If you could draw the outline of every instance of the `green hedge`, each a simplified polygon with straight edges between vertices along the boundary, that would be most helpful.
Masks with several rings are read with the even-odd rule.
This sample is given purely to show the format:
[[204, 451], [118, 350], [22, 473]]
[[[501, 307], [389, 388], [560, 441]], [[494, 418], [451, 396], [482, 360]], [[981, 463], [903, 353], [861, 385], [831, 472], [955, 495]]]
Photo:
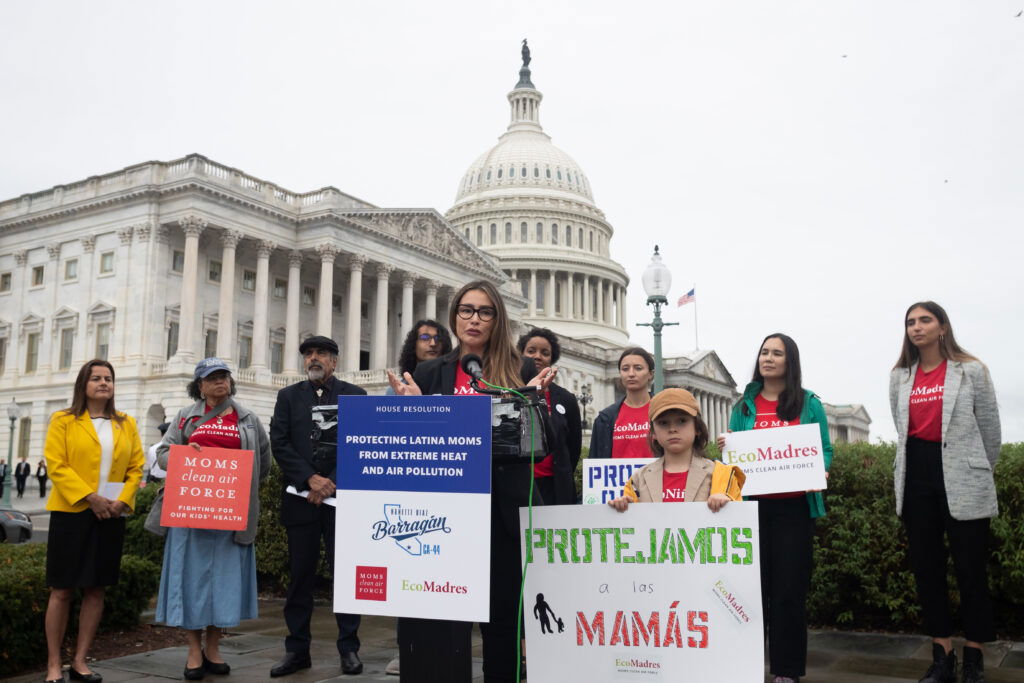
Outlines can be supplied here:
[[[0, 677], [39, 665], [46, 659], [46, 641], [44, 629], [44, 619], [49, 593], [45, 578], [46, 546], [41, 544], [1, 545], [0, 546], [0, 619], [5, 635], [0, 640]], [[123, 555], [119, 583], [107, 589], [101, 631], [113, 631], [130, 629], [139, 625], [139, 616], [156, 593], [158, 588], [160, 569], [150, 561], [130, 555]], [[78, 599], [76, 599], [66, 633], [74, 634], [77, 630]]]

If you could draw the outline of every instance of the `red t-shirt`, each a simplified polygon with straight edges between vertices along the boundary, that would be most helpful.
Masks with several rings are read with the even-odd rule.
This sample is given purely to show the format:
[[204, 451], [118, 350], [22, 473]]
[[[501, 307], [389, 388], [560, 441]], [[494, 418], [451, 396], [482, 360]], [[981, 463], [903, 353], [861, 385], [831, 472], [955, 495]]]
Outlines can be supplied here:
[[[755, 416], [754, 429], [760, 429], [800, 425], [799, 415], [791, 420], [783, 420], [777, 415], [778, 401], [766, 399], [759, 393], [755, 398]], [[804, 495], [803, 491], [768, 494], [763, 494], [755, 497], [770, 499], [795, 498]]]
[[612, 445], [612, 458], [651, 458], [653, 454], [648, 446], [647, 437], [650, 428], [649, 413], [649, 403], [637, 408], [633, 408], [622, 402], [613, 430]]
[[456, 366], [456, 374], [453, 395], [484, 395], [477, 392], [470, 386], [471, 377], [462, 370], [461, 363]]
[[908, 435], [931, 442], [942, 442], [942, 413], [944, 384], [948, 361], [944, 361], [930, 372], [925, 372], [918, 365], [909, 402], [909, 418]]
[[[534, 464], [534, 474], [535, 478], [545, 477], [549, 477], [553, 476], [553, 455], [549, 453], [543, 460]], [[552, 411], [552, 404], [550, 391], [545, 391], [545, 399], [549, 416]]]
[[683, 472], [671, 473], [667, 471], [663, 471], [663, 502], [685, 502], [685, 492], [688, 476], [688, 472]]
[[[188, 441], [204, 447], [210, 447], [232, 449], [241, 449], [241, 442], [238, 427], [238, 414], [233, 410], [228, 414], [223, 414], [197, 427], [190, 436]], [[204, 412], [211, 412], [208, 405]]]

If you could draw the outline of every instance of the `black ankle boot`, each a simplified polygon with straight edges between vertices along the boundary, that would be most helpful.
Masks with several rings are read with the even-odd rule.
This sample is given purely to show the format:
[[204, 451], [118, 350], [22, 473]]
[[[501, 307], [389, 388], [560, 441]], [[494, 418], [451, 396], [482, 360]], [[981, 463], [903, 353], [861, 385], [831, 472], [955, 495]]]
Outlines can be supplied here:
[[962, 677], [961, 679], [963, 683], [985, 683], [985, 679], [983, 667], [983, 654], [981, 649], [972, 647], [965, 646], [963, 650], [963, 660]]
[[933, 643], [933, 662], [919, 683], [956, 683], [957, 660], [955, 651], [951, 651], [947, 654], [943, 646], [937, 643]]

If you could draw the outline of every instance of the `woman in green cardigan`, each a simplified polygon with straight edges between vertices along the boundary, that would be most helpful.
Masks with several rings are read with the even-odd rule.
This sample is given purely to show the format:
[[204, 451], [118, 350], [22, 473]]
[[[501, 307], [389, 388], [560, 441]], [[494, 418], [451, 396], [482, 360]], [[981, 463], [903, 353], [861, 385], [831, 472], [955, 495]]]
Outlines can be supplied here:
[[[759, 503], [760, 553], [763, 617], [768, 643], [770, 669], [774, 683], [790, 683], [805, 675], [807, 644], [806, 599], [811, 579], [814, 528], [814, 519], [825, 514], [821, 491], [795, 491], [754, 497]], [[819, 425], [826, 471], [831, 465], [832, 451], [825, 411], [818, 397], [802, 387], [799, 351], [794, 340], [785, 334], [775, 333], [765, 338], [759, 349], [752, 380], [747, 386], [741, 399], [732, 409], [728, 430], [737, 431], [815, 423]], [[720, 436], [718, 442], [721, 449], [725, 438]]]

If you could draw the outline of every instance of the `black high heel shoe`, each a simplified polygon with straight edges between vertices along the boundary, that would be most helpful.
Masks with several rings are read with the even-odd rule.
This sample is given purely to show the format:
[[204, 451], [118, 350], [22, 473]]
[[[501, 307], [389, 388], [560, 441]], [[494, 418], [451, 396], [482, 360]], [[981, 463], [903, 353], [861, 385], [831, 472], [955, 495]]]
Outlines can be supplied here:
[[208, 659], [205, 654], [205, 649], [202, 652], [202, 667], [208, 672], [215, 675], [228, 675], [231, 669], [230, 665], [225, 662], [214, 662]]
[[69, 678], [72, 680], [83, 681], [87, 683], [101, 683], [103, 679], [102, 675], [94, 672], [86, 673], [82, 673], [78, 671], [72, 666], [69, 669]]

